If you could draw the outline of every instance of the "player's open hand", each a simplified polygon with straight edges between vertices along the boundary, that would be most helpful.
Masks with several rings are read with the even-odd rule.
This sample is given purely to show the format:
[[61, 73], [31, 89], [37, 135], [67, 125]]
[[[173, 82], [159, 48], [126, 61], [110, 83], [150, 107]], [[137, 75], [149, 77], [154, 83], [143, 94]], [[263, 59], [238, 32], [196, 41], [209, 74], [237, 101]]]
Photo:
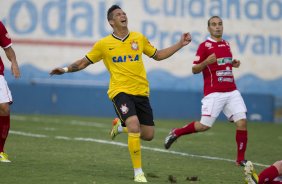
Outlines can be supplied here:
[[192, 38], [189, 32], [188, 33], [184, 33], [181, 38], [181, 42], [182, 46], [185, 46], [189, 44], [192, 40]]
[[52, 76], [53, 75], [61, 75], [65, 73], [65, 70], [62, 68], [57, 68], [53, 69], [49, 74]]
[[11, 70], [12, 74], [16, 79], [19, 78], [20, 78], [20, 70], [17, 63], [16, 62], [12, 62], [11, 66]]

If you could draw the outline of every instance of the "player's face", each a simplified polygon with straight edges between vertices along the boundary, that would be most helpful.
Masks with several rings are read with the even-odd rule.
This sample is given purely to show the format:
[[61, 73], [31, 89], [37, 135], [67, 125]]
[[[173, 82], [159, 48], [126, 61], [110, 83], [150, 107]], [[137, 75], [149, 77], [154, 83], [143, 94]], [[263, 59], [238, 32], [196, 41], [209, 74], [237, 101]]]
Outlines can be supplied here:
[[126, 14], [123, 10], [119, 9], [117, 9], [113, 11], [113, 19], [111, 20], [112, 22], [113, 27], [127, 27], [128, 23], [127, 15]]
[[208, 29], [210, 33], [212, 38], [221, 38], [223, 33], [223, 24], [221, 19], [219, 18], [212, 18], [209, 23], [210, 23]]

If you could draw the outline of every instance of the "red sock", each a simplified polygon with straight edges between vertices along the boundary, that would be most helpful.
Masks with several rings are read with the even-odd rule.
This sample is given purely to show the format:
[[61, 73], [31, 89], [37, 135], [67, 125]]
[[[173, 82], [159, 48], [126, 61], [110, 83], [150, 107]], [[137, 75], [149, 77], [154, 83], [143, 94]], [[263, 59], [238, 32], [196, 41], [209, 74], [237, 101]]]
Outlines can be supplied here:
[[4, 147], [6, 139], [7, 138], [10, 126], [10, 116], [0, 116], [0, 152], [4, 152]]
[[247, 135], [247, 130], [236, 130], [236, 135], [237, 151], [237, 162], [239, 162], [243, 160], [245, 160], [245, 153], [247, 145], [248, 136]]
[[272, 183], [272, 180], [280, 175], [279, 174], [279, 173], [276, 167], [272, 165], [272, 166], [269, 167], [262, 171], [259, 175], [259, 183], [257, 184]]
[[195, 127], [195, 122], [190, 122], [192, 123], [189, 123], [186, 125], [184, 127], [175, 129], [174, 132], [177, 137], [187, 134], [195, 133], [196, 132]]
[[282, 184], [282, 181], [273, 181], [268, 184]]

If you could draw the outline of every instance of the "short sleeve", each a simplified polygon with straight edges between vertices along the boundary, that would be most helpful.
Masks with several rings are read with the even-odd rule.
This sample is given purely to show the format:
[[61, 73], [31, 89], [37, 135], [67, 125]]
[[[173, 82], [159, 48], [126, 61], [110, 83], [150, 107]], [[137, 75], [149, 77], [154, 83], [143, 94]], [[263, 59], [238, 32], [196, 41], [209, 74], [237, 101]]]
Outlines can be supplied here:
[[12, 43], [11, 39], [5, 27], [0, 20], [0, 46], [4, 48], [5, 48], [9, 47]]
[[98, 42], [95, 42], [91, 50], [86, 54], [86, 58], [92, 63], [94, 63], [99, 62], [102, 58], [102, 49], [101, 44], [98, 40]]
[[143, 35], [143, 40], [144, 48], [143, 53], [149, 57], [152, 57], [150, 58], [154, 57], [157, 51], [157, 49], [151, 44], [147, 38]]
[[202, 62], [205, 58], [205, 49], [204, 44], [200, 44], [197, 50], [196, 55], [193, 61], [193, 64], [198, 64]]

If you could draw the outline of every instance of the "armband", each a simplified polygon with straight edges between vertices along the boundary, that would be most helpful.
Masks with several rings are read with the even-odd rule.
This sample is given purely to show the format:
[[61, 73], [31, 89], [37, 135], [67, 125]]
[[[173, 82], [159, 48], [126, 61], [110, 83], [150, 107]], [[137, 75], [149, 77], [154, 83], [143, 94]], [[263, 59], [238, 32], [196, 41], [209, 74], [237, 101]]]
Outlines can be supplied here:
[[68, 68], [69, 67], [64, 67], [63, 69], [66, 74], [69, 70], [68, 69]]

